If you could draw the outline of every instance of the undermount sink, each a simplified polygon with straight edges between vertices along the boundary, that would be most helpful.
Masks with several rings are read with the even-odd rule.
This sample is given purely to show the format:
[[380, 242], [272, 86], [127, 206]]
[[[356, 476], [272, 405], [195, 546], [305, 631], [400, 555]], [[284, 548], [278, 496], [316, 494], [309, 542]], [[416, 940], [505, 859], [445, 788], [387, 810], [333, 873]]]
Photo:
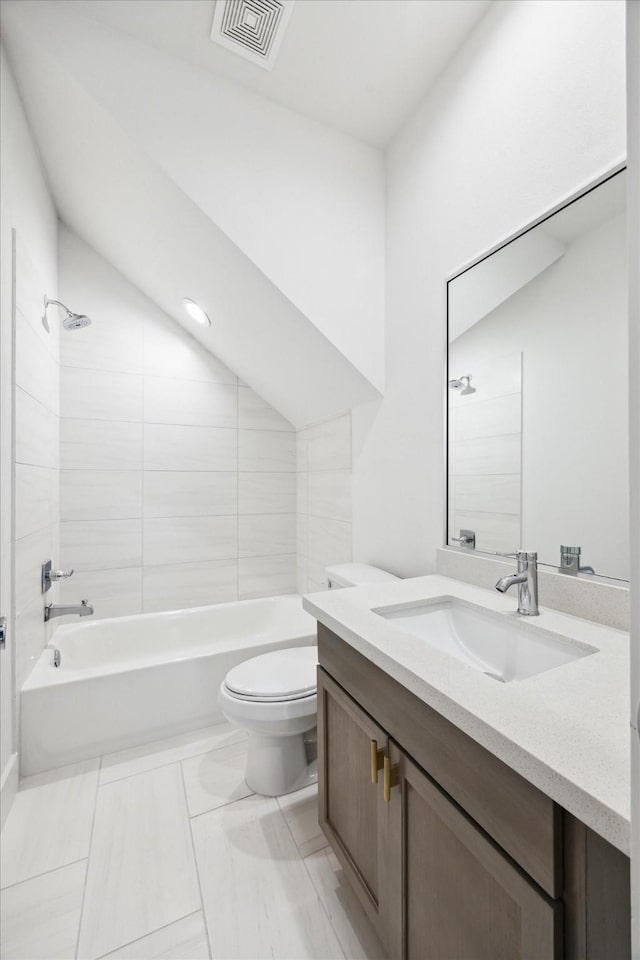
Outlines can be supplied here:
[[568, 640], [504, 614], [494, 613], [472, 604], [448, 598], [376, 609], [372, 611], [386, 620], [395, 628], [424, 641], [432, 647], [450, 655], [493, 678], [505, 683], [530, 677], [547, 671], [598, 652], [597, 648], [572, 640]]

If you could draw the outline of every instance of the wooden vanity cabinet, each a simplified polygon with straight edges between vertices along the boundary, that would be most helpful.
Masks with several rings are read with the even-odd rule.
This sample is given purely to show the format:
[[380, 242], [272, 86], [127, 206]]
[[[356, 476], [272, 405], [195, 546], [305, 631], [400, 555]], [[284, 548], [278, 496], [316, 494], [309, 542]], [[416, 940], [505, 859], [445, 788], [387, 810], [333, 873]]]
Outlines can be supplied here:
[[318, 768], [320, 825], [392, 960], [627, 960], [630, 956], [629, 860], [575, 819], [320, 624], [318, 686]]

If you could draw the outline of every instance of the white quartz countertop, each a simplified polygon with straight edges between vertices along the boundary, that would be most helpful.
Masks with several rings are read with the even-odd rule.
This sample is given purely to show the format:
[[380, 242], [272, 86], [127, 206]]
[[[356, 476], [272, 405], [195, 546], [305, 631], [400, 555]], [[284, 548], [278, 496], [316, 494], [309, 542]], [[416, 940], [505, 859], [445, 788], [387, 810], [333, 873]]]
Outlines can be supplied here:
[[542, 607], [540, 617], [525, 618], [528, 628], [545, 630], [597, 648], [598, 652], [534, 676], [503, 684], [403, 631], [373, 612], [375, 608], [447, 597], [463, 600], [517, 619], [515, 596], [505, 596], [443, 576], [431, 576], [306, 595], [303, 600], [304, 608], [338, 636], [625, 854], [630, 850], [630, 751], [629, 634]]

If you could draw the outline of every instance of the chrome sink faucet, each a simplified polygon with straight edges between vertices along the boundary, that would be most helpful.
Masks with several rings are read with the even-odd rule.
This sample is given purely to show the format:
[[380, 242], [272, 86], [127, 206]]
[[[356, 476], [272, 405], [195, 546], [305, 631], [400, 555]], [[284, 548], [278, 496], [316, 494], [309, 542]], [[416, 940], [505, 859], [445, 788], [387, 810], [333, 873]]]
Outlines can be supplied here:
[[51, 604], [45, 605], [44, 612], [44, 621], [47, 622], [52, 619], [57, 617], [76, 614], [82, 617], [93, 615], [95, 609], [86, 600], [82, 600], [80, 605], [65, 605]]
[[539, 616], [538, 599], [538, 587], [537, 552], [519, 550], [514, 554], [507, 554], [503, 556], [514, 556], [517, 560], [517, 573], [506, 576], [498, 580], [494, 588], [504, 594], [514, 585], [518, 585], [518, 605], [517, 612], [522, 615], [531, 616]]

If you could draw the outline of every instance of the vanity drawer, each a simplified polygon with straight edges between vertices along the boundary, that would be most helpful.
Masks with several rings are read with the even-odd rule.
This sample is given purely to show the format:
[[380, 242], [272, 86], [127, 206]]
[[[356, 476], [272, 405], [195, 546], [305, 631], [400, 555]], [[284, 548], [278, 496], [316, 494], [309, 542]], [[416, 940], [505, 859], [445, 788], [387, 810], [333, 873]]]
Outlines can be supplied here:
[[411, 757], [546, 893], [555, 898], [562, 895], [562, 810], [549, 798], [488, 751], [356, 651], [322, 624], [318, 624], [319, 663], [343, 688]]

